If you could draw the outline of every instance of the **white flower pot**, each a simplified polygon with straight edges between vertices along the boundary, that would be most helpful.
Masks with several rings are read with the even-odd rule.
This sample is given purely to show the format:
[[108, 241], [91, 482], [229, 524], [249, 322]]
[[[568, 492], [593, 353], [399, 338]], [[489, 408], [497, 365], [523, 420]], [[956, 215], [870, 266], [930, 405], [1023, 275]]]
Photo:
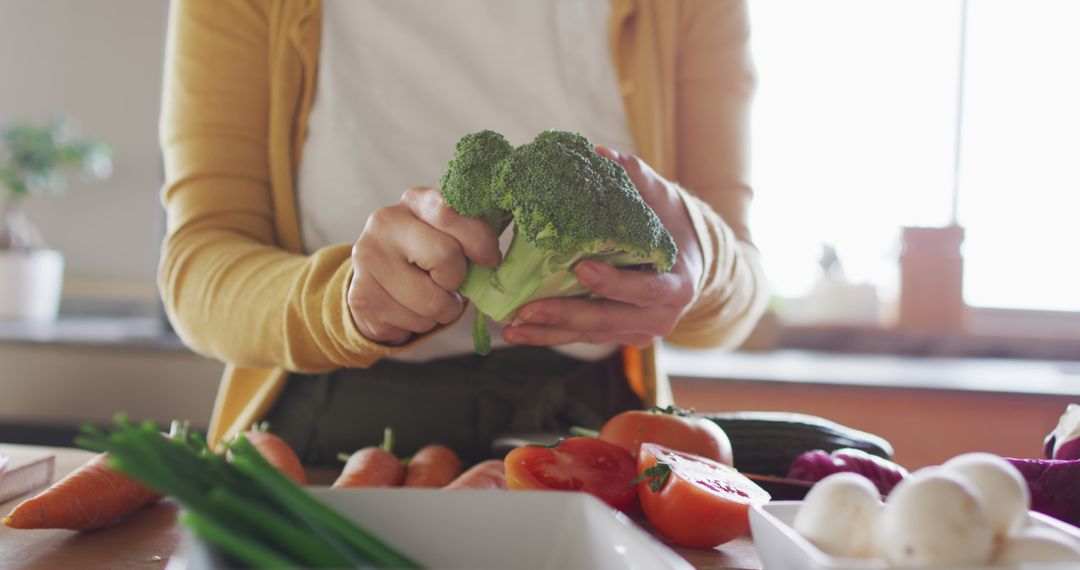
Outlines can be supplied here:
[[52, 250], [12, 251], [0, 250], [0, 319], [35, 321], [51, 321], [56, 319], [59, 308], [62, 288], [64, 259], [60, 252]]

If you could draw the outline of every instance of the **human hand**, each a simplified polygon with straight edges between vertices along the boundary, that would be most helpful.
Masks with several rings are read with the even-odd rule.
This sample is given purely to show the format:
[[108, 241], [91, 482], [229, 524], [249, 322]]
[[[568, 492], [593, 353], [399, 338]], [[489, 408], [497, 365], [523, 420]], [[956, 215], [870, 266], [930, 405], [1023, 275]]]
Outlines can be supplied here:
[[457, 291], [466, 276], [469, 260], [481, 265], [496, 266], [501, 260], [496, 233], [480, 219], [462, 216], [445, 204], [437, 188], [416, 187], [406, 191], [398, 204], [378, 209], [372, 213], [352, 250], [353, 275], [349, 287], [347, 298], [352, 318], [359, 331], [370, 340], [392, 345], [405, 343], [413, 334], [427, 332], [437, 325], [451, 322], [463, 312], [464, 300]]
[[633, 269], [619, 269], [600, 261], [583, 261], [575, 267], [576, 276], [597, 298], [557, 298], [534, 301], [520, 308], [510, 326], [503, 329], [503, 339], [514, 344], [552, 346], [577, 342], [604, 343], [610, 342], [644, 348], [656, 337], [669, 336], [694, 298], [703, 272], [701, 249], [686, 207], [674, 186], [639, 158], [603, 147], [596, 147], [599, 153], [615, 161], [625, 169], [647, 203], [651, 206], [678, 246], [678, 257], [671, 271], [663, 274]]

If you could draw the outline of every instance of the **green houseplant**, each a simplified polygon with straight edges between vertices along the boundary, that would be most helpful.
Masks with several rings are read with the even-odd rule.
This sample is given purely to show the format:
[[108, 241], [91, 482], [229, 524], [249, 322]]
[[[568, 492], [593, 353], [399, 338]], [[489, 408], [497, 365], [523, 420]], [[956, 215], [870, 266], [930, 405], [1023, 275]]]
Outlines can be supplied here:
[[65, 119], [56, 119], [45, 125], [18, 123], [0, 129], [0, 319], [49, 320], [55, 318], [58, 310], [63, 271], [63, 257], [59, 252], [48, 248], [40, 232], [26, 215], [26, 200], [33, 195], [62, 193], [66, 190], [68, 173], [79, 170], [86, 179], [98, 180], [110, 177], [112, 170], [111, 149], [99, 140], [80, 137]]

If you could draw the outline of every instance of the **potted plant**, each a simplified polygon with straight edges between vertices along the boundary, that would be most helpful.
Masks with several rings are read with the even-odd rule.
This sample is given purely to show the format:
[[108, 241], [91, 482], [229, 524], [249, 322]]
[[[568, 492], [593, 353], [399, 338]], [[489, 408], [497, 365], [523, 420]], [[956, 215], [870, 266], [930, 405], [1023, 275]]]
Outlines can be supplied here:
[[87, 179], [98, 180], [110, 177], [112, 170], [111, 149], [101, 141], [79, 137], [67, 121], [59, 118], [44, 126], [21, 123], [0, 129], [0, 319], [51, 320], [57, 316], [62, 286], [63, 258], [60, 252], [48, 249], [39, 230], [28, 218], [25, 210], [27, 198], [32, 195], [61, 193], [67, 188], [67, 173], [72, 169], [80, 170]]

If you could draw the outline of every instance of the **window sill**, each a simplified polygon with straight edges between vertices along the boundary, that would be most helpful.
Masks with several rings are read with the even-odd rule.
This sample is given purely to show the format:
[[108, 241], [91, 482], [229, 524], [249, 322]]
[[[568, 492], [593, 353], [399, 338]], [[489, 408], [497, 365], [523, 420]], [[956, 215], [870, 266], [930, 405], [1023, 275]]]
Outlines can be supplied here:
[[764, 316], [751, 336], [744, 344], [744, 348], [759, 351], [790, 349], [850, 354], [877, 354], [922, 357], [990, 358], [1080, 361], [1080, 314], [1042, 314], [1031, 312], [978, 309], [970, 311], [967, 330], [954, 332], [910, 330], [866, 325], [796, 325], [781, 323], [775, 315], [768, 314]]
[[688, 380], [796, 383], [865, 388], [937, 390], [967, 392], [1080, 397], [1080, 362], [1071, 361], [938, 357], [933, 358], [890, 355], [852, 354], [836, 354], [798, 350], [780, 350], [765, 352], [694, 351], [665, 347], [663, 356], [665, 369], [670, 376]]

